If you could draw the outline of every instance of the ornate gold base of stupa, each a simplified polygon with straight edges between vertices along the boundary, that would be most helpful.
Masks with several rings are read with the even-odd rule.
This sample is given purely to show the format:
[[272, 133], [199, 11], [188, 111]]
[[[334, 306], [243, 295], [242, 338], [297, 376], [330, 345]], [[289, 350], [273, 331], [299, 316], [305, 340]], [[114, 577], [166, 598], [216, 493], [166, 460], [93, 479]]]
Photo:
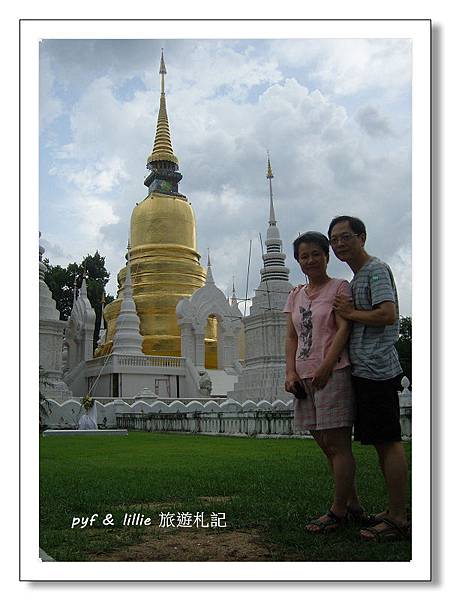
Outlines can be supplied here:
[[[130, 262], [133, 296], [140, 321], [140, 331], [143, 338], [143, 351], [145, 355], [181, 356], [181, 336], [176, 315], [176, 306], [182, 297], [189, 297], [198, 289], [204, 285], [206, 274], [199, 261], [200, 256], [196, 250], [195, 218], [190, 203], [183, 197], [169, 195], [152, 192], [148, 197], [135, 207], [131, 218], [130, 253]], [[107, 335], [105, 343], [96, 350], [96, 357], [111, 352], [116, 323], [120, 310], [126, 271], [124, 267], [118, 274], [119, 291], [117, 299], [105, 307], [104, 314], [107, 325]], [[210, 317], [205, 334], [205, 368], [217, 368], [217, 321]]]

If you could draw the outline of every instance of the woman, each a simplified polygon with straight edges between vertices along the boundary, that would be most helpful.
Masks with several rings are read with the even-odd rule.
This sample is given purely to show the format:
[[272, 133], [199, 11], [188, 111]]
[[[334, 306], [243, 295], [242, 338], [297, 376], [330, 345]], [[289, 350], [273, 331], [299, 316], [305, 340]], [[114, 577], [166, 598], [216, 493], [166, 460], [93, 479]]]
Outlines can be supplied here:
[[351, 296], [350, 286], [346, 280], [330, 278], [327, 273], [329, 257], [329, 241], [322, 233], [308, 232], [299, 236], [294, 242], [294, 255], [307, 279], [307, 284], [298, 286], [290, 292], [284, 311], [289, 314], [286, 342], [286, 391], [297, 394], [294, 400], [294, 422], [297, 429], [309, 431], [327, 457], [334, 479], [335, 488], [333, 503], [327, 513], [311, 521], [305, 528], [311, 532], [317, 533], [335, 530], [346, 521], [349, 516], [356, 518], [364, 515], [354, 487], [355, 464], [351, 448], [351, 435], [353, 420], [353, 395], [349, 360], [346, 348], [350, 327], [348, 322], [333, 311], [333, 300], [337, 294]]

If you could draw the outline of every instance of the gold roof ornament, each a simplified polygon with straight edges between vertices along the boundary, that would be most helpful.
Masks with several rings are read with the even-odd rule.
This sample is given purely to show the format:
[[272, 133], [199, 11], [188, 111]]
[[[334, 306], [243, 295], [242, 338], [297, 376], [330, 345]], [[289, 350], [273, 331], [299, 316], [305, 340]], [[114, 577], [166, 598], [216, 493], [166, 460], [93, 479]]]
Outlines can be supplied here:
[[164, 77], [167, 72], [164, 61], [163, 48], [161, 54], [160, 68], [159, 72], [161, 76], [161, 91], [159, 112], [157, 122], [156, 132], [153, 150], [147, 161], [147, 164], [157, 161], [167, 161], [173, 163], [178, 167], [178, 160], [173, 151], [171, 141], [168, 117], [167, 112], [165, 96]]
[[[166, 68], [165, 66], [163, 53], [163, 49], [162, 47], [161, 52], [160, 69], [159, 74], [163, 75], [167, 74]], [[164, 93], [164, 77], [162, 77], [162, 93]]]

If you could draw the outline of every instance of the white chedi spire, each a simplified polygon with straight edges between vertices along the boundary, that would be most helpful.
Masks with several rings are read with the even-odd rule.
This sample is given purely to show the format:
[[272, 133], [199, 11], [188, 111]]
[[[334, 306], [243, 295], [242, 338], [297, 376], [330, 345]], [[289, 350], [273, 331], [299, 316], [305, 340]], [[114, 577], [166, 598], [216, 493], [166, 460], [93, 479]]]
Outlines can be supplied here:
[[103, 288], [101, 303], [101, 316], [99, 334], [99, 345], [106, 343], [107, 328], [106, 325], [104, 314], [105, 305], [106, 303], [105, 291]]
[[84, 298], [84, 299], [88, 298], [87, 291], [87, 278], [86, 269], [84, 269], [82, 280], [82, 284], [79, 293], [79, 298]]
[[112, 354], [143, 355], [142, 348], [143, 337], [140, 333], [139, 327], [140, 323], [132, 293], [130, 258], [130, 244], [128, 244], [126, 277], [123, 290], [123, 297], [119, 314], [116, 324], [116, 330], [113, 339], [113, 345]]
[[282, 251], [282, 242], [275, 215], [272, 185], [273, 174], [269, 156], [268, 154], [267, 174], [266, 176], [269, 181], [270, 211], [269, 212], [269, 225], [267, 232], [265, 244], [267, 251], [263, 256], [263, 260], [264, 266], [261, 270], [261, 282], [277, 280], [288, 281], [289, 277], [289, 270], [285, 265], [285, 260], [286, 256]]
[[232, 291], [231, 302], [231, 306], [238, 306], [238, 303], [236, 295], [235, 284], [234, 277], [233, 275], [232, 286]]
[[73, 287], [73, 296], [72, 309], [77, 299], [77, 275], [75, 272], [74, 276]]
[[[44, 278], [47, 268], [42, 259], [42, 257], [45, 251], [44, 247], [39, 244], [39, 315], [40, 319], [56, 320], [60, 320], [60, 314], [56, 307], [56, 302], [53, 298], [50, 290], [45, 282]], [[39, 238], [41, 237], [41, 233], [39, 231]]]
[[211, 285], [209, 284], [215, 285], [214, 279], [213, 278], [211, 264], [209, 247], [208, 249], [208, 253], [207, 272], [206, 276], [205, 285]]

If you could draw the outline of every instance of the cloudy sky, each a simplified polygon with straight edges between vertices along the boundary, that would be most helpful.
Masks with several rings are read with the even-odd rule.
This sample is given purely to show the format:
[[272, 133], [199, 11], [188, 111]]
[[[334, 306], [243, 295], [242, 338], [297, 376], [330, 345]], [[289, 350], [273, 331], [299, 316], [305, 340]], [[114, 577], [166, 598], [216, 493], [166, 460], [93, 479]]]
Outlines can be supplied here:
[[[269, 213], [268, 183], [266, 177], [267, 149], [271, 156], [275, 210], [293, 285], [304, 279], [292, 257], [291, 244], [299, 231], [318, 230], [326, 233], [329, 222], [336, 214], [353, 214], [365, 220], [368, 230], [367, 250], [391, 264], [397, 281], [401, 315], [411, 315], [411, 41], [403, 39], [310, 39], [249, 40], [43, 40], [40, 45], [40, 218], [41, 242], [51, 263], [66, 265], [98, 250], [111, 274], [108, 292], [116, 295], [116, 275], [124, 262], [131, 211], [145, 196], [146, 159], [153, 146], [160, 91], [159, 62], [163, 45], [167, 70], [166, 94], [173, 149], [180, 162], [180, 190], [191, 202], [197, 219], [197, 244], [204, 266], [209, 247], [216, 284], [229, 295], [234, 275], [238, 297], [245, 295], [249, 239], [253, 240], [249, 296], [259, 284], [259, 271], [262, 265], [259, 233], [265, 238]], [[331, 256], [329, 274], [350, 279], [351, 270]]]

